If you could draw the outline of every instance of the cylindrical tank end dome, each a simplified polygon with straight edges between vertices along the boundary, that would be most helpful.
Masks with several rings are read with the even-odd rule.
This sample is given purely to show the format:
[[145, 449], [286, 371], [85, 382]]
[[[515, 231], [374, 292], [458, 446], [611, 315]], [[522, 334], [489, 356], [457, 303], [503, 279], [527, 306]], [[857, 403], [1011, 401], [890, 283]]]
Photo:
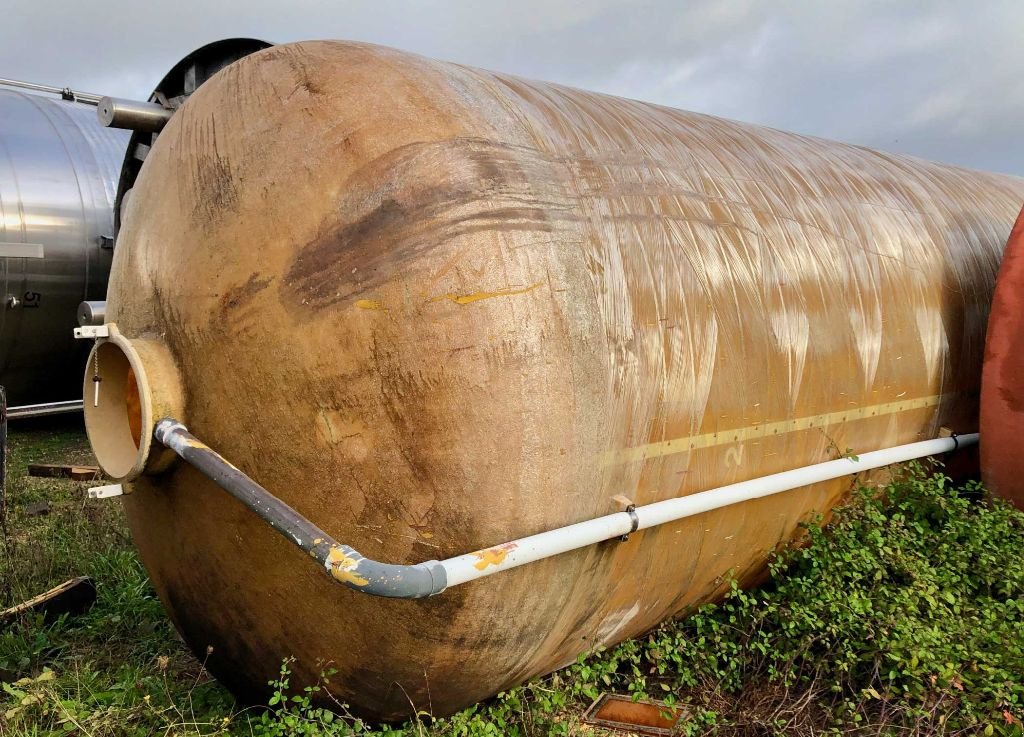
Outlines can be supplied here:
[[116, 480], [125, 482], [134, 480], [144, 473], [155, 474], [166, 470], [174, 461], [176, 455], [153, 440], [153, 428], [162, 417], [183, 417], [183, 401], [177, 366], [167, 347], [158, 341], [147, 339], [128, 339], [119, 332], [116, 325], [110, 323], [108, 337], [97, 342], [90, 354], [83, 382], [84, 412], [87, 433], [98, 462], [105, 473]]

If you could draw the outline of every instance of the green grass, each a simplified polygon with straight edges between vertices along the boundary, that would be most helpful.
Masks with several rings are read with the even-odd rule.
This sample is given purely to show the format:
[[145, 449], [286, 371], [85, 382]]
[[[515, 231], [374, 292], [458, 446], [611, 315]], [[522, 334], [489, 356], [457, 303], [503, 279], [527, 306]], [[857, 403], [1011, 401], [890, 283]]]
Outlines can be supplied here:
[[[319, 689], [329, 689], [329, 672], [318, 687], [291, 689], [286, 662], [269, 707], [241, 709], [189, 653], [171, 628], [134, 553], [117, 501], [87, 501], [84, 483], [26, 477], [29, 462], [82, 462], [89, 459], [85, 442], [75, 425], [39, 426], [12, 434], [6, 548], [0, 571], [0, 606], [10, 606], [75, 575], [89, 575], [97, 582], [98, 600], [88, 614], [50, 624], [29, 617], [0, 632], [0, 735], [325, 735], [376, 734], [440, 736], [583, 734], [580, 714], [601, 690], [656, 698], [685, 707], [682, 734], [1021, 734], [1024, 695], [1024, 515], [970, 485], [960, 488], [913, 465], [882, 492], [859, 490], [826, 529], [811, 524], [802, 543], [772, 562], [771, 579], [757, 591], [732, 590], [726, 599], [609, 650], [582, 656], [575, 664], [443, 720], [421, 715], [415, 722], [395, 727], [371, 726], [313, 705]], [[49, 516], [25, 517], [24, 505], [45, 498], [51, 503]]]

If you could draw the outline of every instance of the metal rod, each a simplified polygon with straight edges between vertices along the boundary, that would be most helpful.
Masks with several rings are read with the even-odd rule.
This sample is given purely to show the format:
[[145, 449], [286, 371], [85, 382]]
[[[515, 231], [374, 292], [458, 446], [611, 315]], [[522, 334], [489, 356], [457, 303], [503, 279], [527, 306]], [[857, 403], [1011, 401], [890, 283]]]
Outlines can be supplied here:
[[97, 326], [105, 324], [106, 320], [106, 301], [87, 301], [80, 302], [77, 312], [78, 321], [80, 326]]
[[0, 386], [0, 535], [5, 552], [9, 555], [9, 544], [7, 524], [8, 511], [7, 500], [7, 458], [8, 436], [8, 412], [5, 386]]
[[58, 402], [8, 407], [7, 418], [12, 419], [22, 419], [77, 412], [82, 411], [83, 407], [82, 399]]
[[421, 598], [439, 593], [445, 589], [444, 569], [435, 560], [413, 565], [392, 565], [368, 559], [352, 548], [338, 542], [309, 520], [266, 490], [192, 435], [182, 424], [170, 419], [164, 419], [157, 424], [154, 434], [156, 440], [172, 450], [184, 460], [234, 496], [258, 515], [280, 534], [316, 559], [333, 579], [354, 590], [379, 596], [395, 598]]
[[102, 96], [89, 93], [78, 92], [66, 87], [62, 88], [34, 83], [10, 79], [0, 78], [0, 85], [5, 86], [59, 95], [62, 99], [95, 106], [100, 102]]
[[125, 129], [142, 132], [159, 132], [170, 119], [174, 111], [166, 108], [157, 103], [136, 101], [109, 97], [102, 97], [97, 106], [97, 114], [100, 124], [106, 127]]
[[355, 590], [376, 595], [397, 598], [418, 598], [435, 595], [450, 587], [516, 567], [670, 522], [727, 506], [893, 464], [944, 453], [978, 443], [978, 433], [927, 440], [820, 463], [630, 509], [570, 525], [443, 560], [410, 565], [392, 565], [368, 559], [347, 545], [340, 544], [302, 515], [270, 493], [192, 435], [181, 423], [169, 418], [158, 422], [153, 437], [209, 478], [235, 496], [291, 542], [317, 559], [334, 579]]

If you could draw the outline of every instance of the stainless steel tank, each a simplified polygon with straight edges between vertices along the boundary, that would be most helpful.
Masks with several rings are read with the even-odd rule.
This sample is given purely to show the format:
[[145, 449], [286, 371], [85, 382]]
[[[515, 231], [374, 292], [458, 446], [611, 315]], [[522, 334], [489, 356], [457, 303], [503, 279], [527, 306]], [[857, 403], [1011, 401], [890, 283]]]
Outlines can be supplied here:
[[86, 299], [103, 299], [111, 263], [113, 243], [113, 202], [129, 133], [100, 127], [93, 107], [0, 87], [0, 323], [0, 383], [6, 388], [10, 405], [63, 401], [81, 397], [80, 379], [87, 348], [73, 338], [78, 303]]

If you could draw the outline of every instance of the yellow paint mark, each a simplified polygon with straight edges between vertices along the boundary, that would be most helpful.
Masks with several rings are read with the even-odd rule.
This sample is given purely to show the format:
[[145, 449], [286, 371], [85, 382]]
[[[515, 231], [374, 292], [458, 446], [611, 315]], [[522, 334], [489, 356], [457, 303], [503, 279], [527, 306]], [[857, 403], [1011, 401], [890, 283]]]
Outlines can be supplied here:
[[371, 299], [359, 299], [354, 303], [357, 308], [368, 310], [372, 310], [387, 311], [387, 310], [382, 301]]
[[499, 546], [474, 552], [473, 555], [479, 559], [478, 562], [474, 563], [474, 567], [479, 570], [484, 570], [490, 565], [500, 565], [511, 551], [515, 550], [518, 546], [514, 543], [506, 543]]
[[708, 448], [739, 443], [816, 428], [823, 428], [852, 421], [886, 416], [911, 411], [936, 407], [944, 400], [955, 397], [955, 392], [900, 401], [860, 407], [812, 416], [761, 424], [657, 442], [635, 447], [609, 451], [600, 456], [601, 465], [608, 466], [630, 463]]
[[193, 437], [183, 439], [184, 444], [191, 448], [206, 451], [215, 456], [220, 461], [239, 473], [243, 473], [240, 469], [201, 441]]
[[543, 280], [528, 287], [520, 289], [504, 288], [494, 291], [484, 291], [462, 295], [450, 293], [431, 298], [428, 302], [435, 302], [444, 300], [448, 300], [460, 305], [463, 305], [490, 298], [516, 295], [528, 293], [534, 290], [543, 284]]
[[358, 565], [358, 561], [347, 555], [340, 548], [332, 548], [328, 555], [328, 561], [330, 568], [331, 575], [340, 582], [361, 586], [368, 584], [368, 580], [357, 573], [356, 568]]

